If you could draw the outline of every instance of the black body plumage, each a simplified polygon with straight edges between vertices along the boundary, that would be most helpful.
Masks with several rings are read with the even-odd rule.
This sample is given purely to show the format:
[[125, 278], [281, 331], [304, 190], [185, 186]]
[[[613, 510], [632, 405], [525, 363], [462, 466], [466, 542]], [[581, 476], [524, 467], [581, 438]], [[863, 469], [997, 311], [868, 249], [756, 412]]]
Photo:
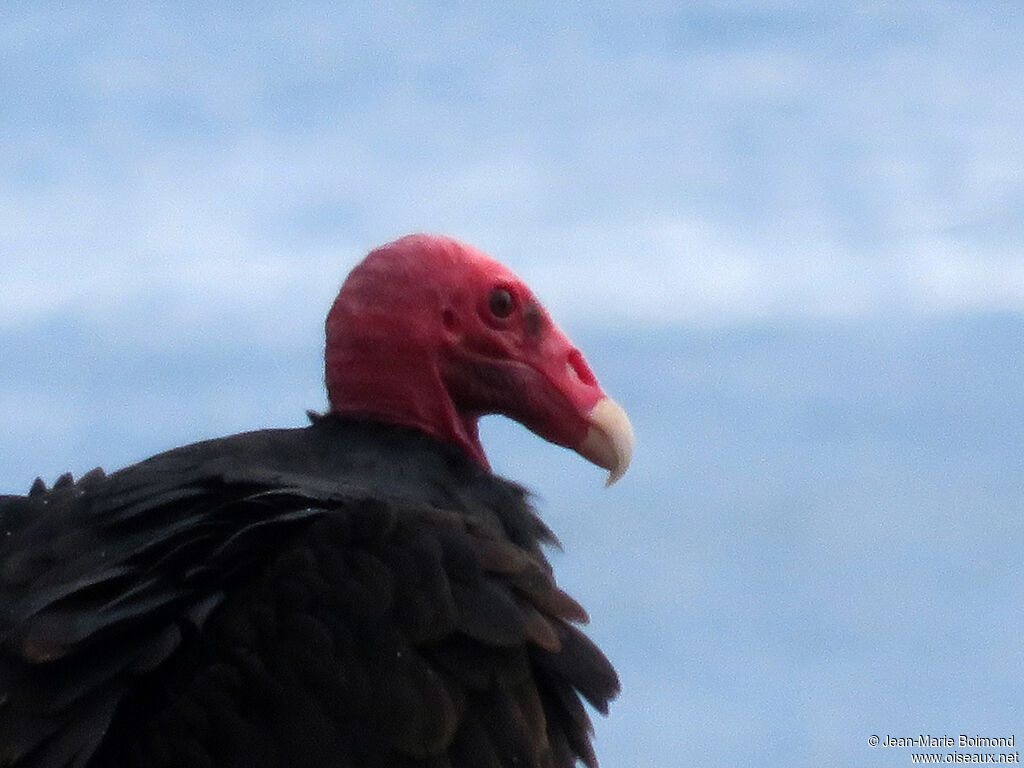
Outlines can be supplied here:
[[583, 697], [602, 713], [619, 688], [615, 672], [600, 651], [575, 627], [587, 616], [555, 583], [541, 547], [555, 538], [531, 509], [523, 489], [484, 470], [458, 451], [412, 430], [327, 416], [302, 429], [257, 431], [178, 448], [109, 475], [95, 470], [74, 483], [68, 476], [49, 489], [38, 481], [27, 496], [0, 496], [0, 766], [23, 768], [262, 766], [369, 768], [393, 766], [554, 768], [595, 763]]

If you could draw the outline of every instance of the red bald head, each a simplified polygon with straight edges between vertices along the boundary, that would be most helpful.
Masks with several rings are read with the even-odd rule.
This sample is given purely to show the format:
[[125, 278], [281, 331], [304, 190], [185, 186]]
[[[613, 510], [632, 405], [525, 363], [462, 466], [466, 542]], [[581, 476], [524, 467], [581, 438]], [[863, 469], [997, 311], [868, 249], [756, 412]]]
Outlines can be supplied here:
[[574, 449], [618, 476], [624, 471], [633, 438], [623, 412], [604, 395], [580, 352], [553, 323], [527, 286], [505, 267], [477, 249], [447, 237], [412, 234], [373, 250], [349, 275], [331, 309], [326, 322], [326, 382], [332, 412], [366, 416], [416, 428], [459, 446], [484, 466], [488, 465], [477, 434], [478, 417], [495, 412], [511, 417], [551, 442]]

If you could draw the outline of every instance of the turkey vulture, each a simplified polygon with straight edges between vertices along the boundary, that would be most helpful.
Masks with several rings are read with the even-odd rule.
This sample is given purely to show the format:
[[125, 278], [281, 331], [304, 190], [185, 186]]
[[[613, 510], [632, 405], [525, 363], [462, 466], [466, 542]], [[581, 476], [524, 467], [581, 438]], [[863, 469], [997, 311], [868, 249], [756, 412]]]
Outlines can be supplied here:
[[573, 449], [617, 479], [629, 464], [633, 433], [623, 410], [604, 394], [583, 358], [518, 277], [482, 252], [445, 236], [411, 235], [375, 249], [350, 273], [327, 317], [325, 362], [329, 409], [302, 428], [255, 431], [179, 447], [108, 475], [98, 468], [79, 478], [63, 475], [50, 489], [38, 479], [26, 496], [0, 496], [0, 765], [21, 768], [174, 767], [505, 768], [597, 766], [584, 700], [603, 714], [620, 687], [613, 666], [577, 626], [588, 621], [584, 609], [556, 585], [541, 546], [558, 542], [534, 511], [523, 488], [491, 473], [478, 437], [477, 419], [488, 412], [508, 415], [549, 441]]

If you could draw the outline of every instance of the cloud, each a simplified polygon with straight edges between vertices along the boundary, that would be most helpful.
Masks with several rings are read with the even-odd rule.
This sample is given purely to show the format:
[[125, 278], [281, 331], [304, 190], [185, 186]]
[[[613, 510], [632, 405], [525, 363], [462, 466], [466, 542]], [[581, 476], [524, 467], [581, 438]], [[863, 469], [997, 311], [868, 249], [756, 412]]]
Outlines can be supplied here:
[[1012, 262], [1023, 241], [1024, 151], [1017, 137], [1024, 113], [1018, 57], [1005, 55], [1013, 30], [980, 10], [910, 12], [850, 3], [827, 13], [820, 4], [706, 3], [689, 7], [605, 5], [591, 14], [529, 5], [496, 13], [472, 5], [442, 14], [408, 3], [374, 15], [303, 5], [251, 15], [236, 9], [153, 9], [127, 20], [86, 5], [62, 26], [54, 12], [25, 13], [0, 39], [12, 63], [0, 169], [13, 182], [0, 197], [0, 272], [10, 297], [0, 309], [0, 327], [20, 326], [60, 314], [87, 318], [157, 304], [185, 320], [222, 312], [286, 314], [303, 295], [319, 309], [357, 256], [381, 240], [415, 229], [446, 230], [476, 241], [534, 280], [539, 295], [553, 297], [565, 322], [602, 322], [602, 311], [643, 323], [736, 323], [790, 316], [853, 316], [891, 312], [1023, 311], [1024, 291]]

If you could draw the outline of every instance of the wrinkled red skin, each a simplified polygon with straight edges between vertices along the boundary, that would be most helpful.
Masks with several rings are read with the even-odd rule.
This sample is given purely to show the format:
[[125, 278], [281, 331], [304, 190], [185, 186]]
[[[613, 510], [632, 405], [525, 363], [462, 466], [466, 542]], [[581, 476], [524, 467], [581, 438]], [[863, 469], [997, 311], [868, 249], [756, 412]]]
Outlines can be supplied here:
[[[457, 444], [484, 467], [489, 466], [478, 436], [478, 418], [491, 413], [505, 414], [549, 441], [575, 450], [586, 437], [588, 426], [587, 416], [604, 394], [582, 355], [552, 321], [526, 285], [502, 265], [475, 248], [443, 236], [409, 235], [374, 250], [350, 273], [328, 315], [326, 325], [326, 379], [331, 412], [370, 417], [419, 429], [444, 441]], [[500, 301], [492, 308], [492, 291], [505, 289], [512, 299], [511, 307]]]

